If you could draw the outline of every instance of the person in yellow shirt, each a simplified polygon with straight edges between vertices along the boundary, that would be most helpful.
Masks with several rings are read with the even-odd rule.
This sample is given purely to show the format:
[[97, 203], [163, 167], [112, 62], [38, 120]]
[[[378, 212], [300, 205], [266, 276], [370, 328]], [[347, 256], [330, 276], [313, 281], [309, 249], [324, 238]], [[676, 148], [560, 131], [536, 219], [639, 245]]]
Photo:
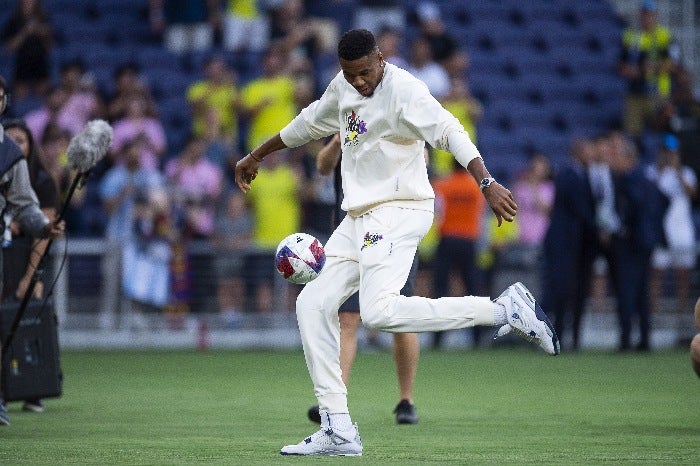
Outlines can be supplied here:
[[618, 74], [626, 80], [628, 85], [623, 116], [624, 129], [634, 137], [639, 139], [645, 126], [646, 121], [655, 109], [660, 100], [670, 97], [672, 76], [677, 67], [672, 52], [673, 38], [669, 29], [657, 23], [657, 6], [655, 0], [642, 0], [640, 4], [639, 17], [639, 26], [630, 26], [623, 31], [620, 55], [617, 67]]
[[262, 176], [255, 192], [251, 192], [246, 195], [253, 219], [252, 242], [257, 251], [246, 256], [244, 270], [248, 271], [246, 278], [246, 290], [254, 290], [257, 311], [264, 312], [272, 310], [273, 302], [273, 281], [275, 274], [274, 269], [271, 265], [271, 259], [278, 244], [283, 238], [301, 230], [301, 204], [299, 192], [302, 173], [299, 166], [290, 162], [289, 152], [282, 152], [268, 159], [270, 163], [260, 169]]
[[287, 58], [285, 52], [279, 47], [273, 46], [267, 51], [263, 60], [263, 75], [251, 81], [242, 89], [241, 94], [242, 107], [249, 120], [249, 128], [246, 141], [247, 151], [251, 151], [270, 137], [275, 135], [290, 121], [296, 116], [298, 110], [295, 99], [295, 83], [291, 76], [286, 73]]
[[193, 133], [200, 138], [207, 133], [207, 123], [213, 121], [219, 121], [221, 132], [236, 140], [238, 135], [238, 90], [235, 83], [235, 73], [220, 56], [214, 56], [207, 60], [205, 67], [205, 78], [190, 85], [187, 92], [187, 99], [193, 111]]
[[[450, 80], [450, 89], [448, 93], [441, 101], [443, 107], [459, 120], [473, 141], [478, 141], [476, 124], [483, 114], [483, 108], [480, 102], [471, 95], [467, 81], [462, 77], [452, 77]], [[449, 152], [433, 149], [431, 156], [431, 168], [434, 175], [438, 177], [448, 176], [452, 172], [454, 158]]]

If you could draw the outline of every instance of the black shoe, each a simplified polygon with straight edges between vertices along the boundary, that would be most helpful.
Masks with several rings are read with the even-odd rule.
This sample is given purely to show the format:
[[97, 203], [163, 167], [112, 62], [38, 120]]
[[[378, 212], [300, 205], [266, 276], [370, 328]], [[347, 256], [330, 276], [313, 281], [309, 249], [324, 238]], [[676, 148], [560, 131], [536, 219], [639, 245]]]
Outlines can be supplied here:
[[321, 419], [318, 405], [313, 405], [315, 406], [310, 407], [307, 413], [308, 417], [310, 421], [320, 425], [321, 423]]
[[4, 401], [0, 400], [0, 425], [6, 425], [4, 426], [10, 425], [10, 422], [7, 411]]
[[393, 412], [396, 414], [396, 422], [399, 424], [417, 424], [419, 420], [416, 412], [415, 405], [411, 404], [409, 401], [404, 399], [400, 401], [396, 407]]
[[39, 398], [34, 399], [26, 400], [23, 405], [23, 411], [29, 412], [40, 413], [44, 411], [44, 407], [43, 400]]

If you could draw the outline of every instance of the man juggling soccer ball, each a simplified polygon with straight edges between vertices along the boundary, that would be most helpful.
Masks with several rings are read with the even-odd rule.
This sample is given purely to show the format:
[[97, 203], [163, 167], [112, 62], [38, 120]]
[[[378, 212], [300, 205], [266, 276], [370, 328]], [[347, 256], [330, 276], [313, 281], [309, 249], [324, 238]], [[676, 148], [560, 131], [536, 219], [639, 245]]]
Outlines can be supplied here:
[[500, 226], [503, 220], [512, 222], [518, 209], [511, 192], [491, 177], [479, 152], [460, 123], [429, 92], [425, 84], [407, 72], [385, 61], [372, 33], [362, 28], [344, 33], [337, 46], [341, 69], [320, 98], [304, 109], [282, 130], [239, 161], [235, 169], [235, 181], [243, 192], [249, 191], [264, 157], [275, 151], [340, 133], [342, 144], [341, 166], [343, 193], [342, 209], [347, 212], [325, 245], [326, 263], [318, 278], [306, 284], [296, 300], [296, 311], [307, 367], [313, 383], [322, 421], [321, 429], [297, 444], [282, 447], [282, 455], [360, 456], [363, 449], [357, 425], [352, 422], [347, 403], [347, 389], [341, 378], [338, 307], [351, 295], [359, 290], [361, 319], [366, 327], [389, 332], [429, 332], [451, 330], [481, 325], [498, 326], [497, 338], [512, 332], [554, 355], [559, 354], [559, 341], [551, 323], [528, 289], [520, 283], [511, 284], [497, 299], [473, 296], [432, 298], [399, 295], [409, 275], [418, 244], [433, 223], [434, 197], [423, 152], [426, 143], [450, 152], [476, 179]]

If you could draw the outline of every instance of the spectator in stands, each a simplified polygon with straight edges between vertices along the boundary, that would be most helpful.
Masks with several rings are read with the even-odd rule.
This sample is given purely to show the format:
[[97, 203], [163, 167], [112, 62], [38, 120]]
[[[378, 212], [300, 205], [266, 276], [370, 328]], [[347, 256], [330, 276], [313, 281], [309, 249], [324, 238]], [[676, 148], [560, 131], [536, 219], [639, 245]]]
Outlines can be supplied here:
[[403, 36], [400, 30], [384, 25], [377, 36], [377, 44], [385, 57], [386, 61], [406, 70], [409, 66], [401, 50], [402, 40]]
[[80, 60], [66, 62], [61, 66], [59, 86], [50, 89], [43, 105], [39, 108], [28, 113], [25, 118], [36, 140], [43, 140], [47, 125], [53, 125], [68, 132], [71, 137], [81, 131], [89, 120], [102, 116], [103, 112], [102, 103], [93, 81], [89, 74], [85, 72], [84, 66]]
[[520, 232], [519, 243], [523, 246], [539, 251], [548, 228], [550, 215], [554, 199], [555, 189], [551, 174], [551, 165], [548, 157], [542, 153], [534, 153], [530, 159], [528, 167], [516, 180], [513, 186], [513, 193], [518, 202], [520, 224], [524, 226]]
[[233, 171], [235, 164], [239, 158], [239, 151], [238, 146], [229, 134], [223, 131], [217, 113], [209, 112], [207, 118], [206, 131], [202, 138], [205, 144], [205, 158], [220, 169], [223, 174], [225, 184], [229, 185], [233, 183]]
[[117, 121], [121, 119], [126, 115], [129, 100], [133, 94], [142, 94], [148, 103], [148, 114], [156, 114], [156, 106], [151, 96], [149, 86], [140, 75], [138, 65], [132, 63], [128, 63], [119, 66], [114, 70], [113, 79], [113, 91], [107, 98], [107, 117], [109, 121]]
[[0, 32], [0, 40], [8, 51], [14, 55], [13, 93], [16, 100], [22, 100], [33, 92], [42, 97], [47, 90], [50, 83], [51, 62], [50, 53], [53, 43], [53, 28], [40, 0], [18, 0], [14, 9]]
[[277, 133], [289, 121], [296, 115], [297, 109], [295, 101], [295, 82], [287, 71], [287, 56], [283, 48], [278, 45], [273, 45], [266, 51], [262, 66], [262, 76], [252, 80], [241, 91], [242, 108], [249, 121], [249, 128], [246, 140], [246, 150], [251, 151], [271, 136]]
[[323, 18], [309, 16], [305, 11], [303, 0], [282, 0], [279, 5], [270, 11], [271, 25], [271, 41], [281, 43], [290, 58], [290, 67], [293, 73], [307, 72], [321, 55], [335, 58], [335, 49], [339, 36], [338, 26], [331, 20]]
[[674, 109], [670, 125], [672, 130], [680, 140], [680, 154], [682, 163], [692, 168], [699, 177], [700, 175], [700, 101], [694, 93], [693, 76], [688, 70], [682, 70], [675, 78], [672, 100]]
[[429, 90], [434, 97], [439, 100], [443, 99], [448, 93], [450, 89], [450, 81], [449, 76], [443, 66], [438, 63], [433, 59], [430, 45], [425, 37], [419, 36], [412, 41], [409, 57], [409, 64], [408, 71], [426, 84]]
[[289, 151], [282, 151], [268, 158], [270, 162], [261, 167], [258, 179], [261, 183], [256, 185], [256, 189], [246, 194], [253, 218], [253, 246], [257, 249], [256, 253], [247, 256], [245, 268], [248, 272], [246, 289], [255, 292], [255, 308], [260, 312], [272, 311], [272, 284], [274, 277], [274, 268], [270, 266], [270, 258], [280, 241], [288, 235], [299, 231], [301, 223], [301, 203], [299, 194], [303, 177], [303, 170], [298, 163], [292, 163]]
[[601, 135], [595, 139], [595, 154], [587, 169], [588, 180], [594, 205], [594, 215], [596, 230], [596, 236], [593, 243], [586, 242], [584, 246], [593, 249], [592, 255], [584, 251], [584, 260], [590, 260], [593, 255], [592, 278], [590, 295], [591, 309], [596, 310], [603, 310], [608, 292], [609, 275], [615, 268], [611, 266], [614, 262], [611, 240], [613, 235], [619, 233], [622, 227], [620, 218], [615, 208], [615, 192], [612, 173], [610, 166], [612, 145], [612, 140], [615, 136], [614, 132], [609, 135]]
[[[450, 79], [450, 86], [449, 91], [440, 101], [445, 109], [458, 119], [470, 136], [470, 138], [478, 143], [477, 124], [483, 113], [483, 108], [480, 102], [471, 93], [467, 82], [465, 76], [455, 76]], [[433, 149], [431, 155], [430, 162], [430, 167], [433, 175], [439, 177], [451, 173], [454, 163], [454, 159], [449, 152]]]
[[232, 190], [225, 196], [219, 213], [216, 218], [214, 232], [212, 238], [216, 253], [215, 263], [217, 274], [217, 297], [220, 315], [225, 325], [230, 328], [236, 327], [240, 322], [242, 312], [245, 308], [245, 294], [244, 279], [245, 271], [244, 267], [245, 257], [251, 247], [252, 229], [252, 219], [244, 197], [239, 192]]
[[[5, 228], [10, 228], [12, 236], [11, 245], [3, 245], [3, 274], [2, 301], [21, 301], [27, 292], [31, 281], [48, 246], [48, 240], [34, 238], [24, 232], [19, 223], [13, 220]], [[27, 161], [31, 186], [37, 196], [41, 210], [52, 223], [57, 219], [58, 197], [57, 185], [43, 166], [38, 144], [34, 142], [31, 132], [24, 122], [20, 120], [11, 120], [4, 123], [5, 135], [15, 141]], [[50, 256], [42, 263], [42, 272], [35, 284], [32, 298], [41, 299], [45, 297], [44, 288], [44, 280], [51, 278]], [[43, 412], [44, 408], [43, 400], [38, 398], [24, 400], [23, 411]]]
[[238, 139], [238, 119], [239, 93], [236, 83], [235, 71], [230, 68], [222, 57], [214, 55], [207, 60], [204, 67], [204, 77], [191, 85], [187, 91], [187, 99], [193, 113], [193, 134], [199, 137], [204, 137], [209, 129], [209, 124], [218, 124], [220, 131], [228, 136], [234, 144]]
[[[54, 125], [50, 125], [45, 129], [41, 143], [41, 150], [44, 156], [43, 160], [45, 168], [56, 182], [60, 193], [66, 192], [71, 182], [72, 178], [68, 165], [67, 150], [72, 137], [69, 131]], [[76, 190], [65, 210], [64, 217], [66, 221], [66, 229], [71, 236], [89, 236], [91, 233], [86, 215], [87, 189]]]
[[[435, 211], [440, 237], [435, 258], [437, 265], [434, 270], [433, 285], [435, 296], [451, 296], [478, 295], [478, 274], [476, 260], [476, 243], [482, 231], [482, 224], [486, 203], [477, 183], [467, 170], [459, 164], [455, 164], [450, 175], [433, 183], [435, 194]], [[451, 277], [453, 272], [457, 272], [462, 284], [463, 290], [451, 290]], [[442, 332], [435, 332], [432, 346], [439, 348], [442, 344]]]
[[123, 162], [112, 166], [105, 174], [99, 184], [99, 196], [107, 216], [105, 235], [108, 241], [105, 259], [102, 264], [103, 270], [113, 273], [114, 269], [122, 271], [121, 279], [122, 287], [129, 298], [146, 301], [148, 291], [139, 287], [138, 280], [134, 280], [136, 264], [141, 259], [138, 255], [137, 240], [139, 231], [136, 220], [139, 213], [144, 220], [152, 193], [164, 187], [164, 179], [159, 171], [151, 167], [142, 167], [141, 148], [143, 142], [139, 139], [133, 139], [125, 142], [120, 146], [118, 159]]
[[469, 60], [466, 52], [459, 47], [459, 42], [456, 37], [449, 32], [442, 17], [439, 7], [435, 3], [429, 2], [420, 2], [416, 8], [416, 14], [420, 33], [429, 43], [433, 59], [442, 66], [443, 66], [451, 78], [459, 77], [463, 77], [467, 70], [469, 65]]
[[404, 9], [404, 2], [401, 0], [357, 0], [356, 3], [354, 19], [354, 27], [368, 29], [376, 35], [381, 31], [382, 27], [387, 26], [394, 28], [400, 31], [404, 31], [406, 24], [406, 13]]
[[149, 108], [147, 99], [141, 93], [134, 93], [129, 97], [124, 117], [113, 124], [113, 133], [112, 154], [117, 162], [121, 161], [119, 157], [122, 152], [123, 144], [136, 138], [140, 141], [141, 157], [141, 167], [152, 169], [160, 167], [160, 160], [167, 148], [166, 135], [161, 121], [153, 114], [148, 114]]
[[223, 182], [223, 174], [220, 168], [205, 158], [205, 142], [202, 138], [191, 136], [179, 156], [167, 162], [164, 171], [166, 179], [172, 190], [175, 205], [182, 213], [182, 230], [185, 236], [190, 239], [209, 239], [214, 231], [215, 214], [217, 205], [222, 192]]
[[262, 52], [268, 48], [270, 33], [270, 27], [268, 15], [261, 7], [261, 3], [257, 0], [226, 0], [223, 27], [223, 45], [226, 50], [233, 51]]
[[623, 31], [621, 51], [617, 67], [619, 75], [627, 80], [627, 91], [623, 118], [624, 130], [639, 142], [646, 123], [661, 99], [669, 97], [671, 93], [672, 79], [677, 69], [679, 57], [672, 57], [671, 50], [673, 38], [669, 29], [657, 23], [657, 6], [655, 0], [642, 0], [640, 4], [639, 19], [639, 26], [630, 26]]
[[62, 64], [60, 72], [60, 80], [59, 84], [66, 94], [66, 99], [61, 108], [61, 112], [59, 116], [59, 125], [63, 128], [68, 130], [72, 136], [81, 131], [89, 120], [103, 116], [104, 112], [102, 102], [91, 74], [87, 72], [81, 60], [75, 60]]
[[648, 351], [650, 347], [651, 322], [649, 296], [649, 274], [653, 249], [663, 243], [663, 214], [665, 203], [659, 190], [645, 175], [643, 166], [639, 161], [635, 144], [626, 135], [618, 134], [612, 138], [611, 167], [614, 175], [616, 208], [622, 224], [621, 232], [612, 236], [613, 265], [615, 269], [611, 274], [615, 283], [620, 331], [619, 349], [624, 352], [633, 348], [631, 340], [633, 320], [639, 325], [639, 340], [635, 348], [640, 351]]
[[542, 249], [543, 267], [541, 279], [542, 305], [554, 313], [554, 324], [558, 335], [563, 335], [566, 326], [572, 329], [572, 349], [578, 349], [580, 344], [580, 327], [586, 298], [589, 293], [591, 270], [586, 269], [593, 260], [587, 260], [586, 253], [594, 254], [586, 245], [595, 241], [596, 230], [593, 200], [587, 177], [587, 169], [596, 154], [596, 149], [592, 141], [587, 139], [574, 139], [570, 149], [570, 163], [563, 167], [561, 171], [555, 175], [555, 195], [551, 210], [549, 226], [545, 235]]
[[[176, 213], [176, 222], [183, 246], [195, 241], [209, 241], [214, 233], [216, 208], [219, 204], [223, 186], [223, 173], [220, 167], [214, 164], [205, 157], [206, 140], [192, 135], [185, 143], [184, 148], [177, 157], [168, 161], [165, 166], [165, 174], [170, 190]], [[197, 304], [210, 297], [216, 295], [216, 283], [214, 277], [214, 259], [208, 254], [200, 254], [192, 251], [187, 254], [187, 266], [191, 275], [189, 286], [189, 307], [193, 310], [202, 310]], [[191, 273], [195, 270], [212, 271], [211, 275], [204, 273]]]
[[41, 106], [25, 115], [25, 120], [32, 133], [35, 140], [40, 141], [44, 138], [44, 133], [47, 126], [52, 126], [62, 128], [69, 132], [69, 126], [66, 122], [67, 115], [62, 111], [67, 99], [68, 95], [65, 89], [60, 86], [54, 86], [49, 89], [45, 97]]
[[675, 311], [679, 315], [690, 306], [690, 294], [691, 274], [696, 262], [696, 240], [692, 212], [692, 204], [697, 195], [697, 178], [693, 170], [680, 162], [679, 141], [675, 136], [668, 134], [658, 152], [656, 164], [647, 167], [646, 174], [658, 187], [668, 200], [669, 204], [664, 214], [663, 223], [666, 242], [654, 250], [652, 258], [652, 268], [650, 280], [650, 295], [652, 312], [661, 310], [660, 299], [663, 295], [666, 271], [672, 270], [674, 274], [675, 300]]
[[220, 0], [149, 0], [149, 8], [151, 29], [156, 34], [163, 37], [165, 47], [171, 52], [178, 54], [187, 52], [208, 50], [213, 46], [215, 31], [220, 28], [221, 18]]

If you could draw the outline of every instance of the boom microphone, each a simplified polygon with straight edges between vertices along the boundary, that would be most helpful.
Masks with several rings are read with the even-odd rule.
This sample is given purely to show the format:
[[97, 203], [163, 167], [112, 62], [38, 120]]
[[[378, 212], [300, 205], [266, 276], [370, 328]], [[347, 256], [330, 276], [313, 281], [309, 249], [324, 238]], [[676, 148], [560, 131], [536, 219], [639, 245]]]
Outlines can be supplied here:
[[85, 128], [73, 137], [70, 142], [67, 149], [67, 155], [69, 167], [76, 170], [79, 174], [87, 172], [95, 166], [106, 154], [112, 142], [113, 132], [111, 126], [104, 120], [97, 119], [91, 121], [86, 124]]

